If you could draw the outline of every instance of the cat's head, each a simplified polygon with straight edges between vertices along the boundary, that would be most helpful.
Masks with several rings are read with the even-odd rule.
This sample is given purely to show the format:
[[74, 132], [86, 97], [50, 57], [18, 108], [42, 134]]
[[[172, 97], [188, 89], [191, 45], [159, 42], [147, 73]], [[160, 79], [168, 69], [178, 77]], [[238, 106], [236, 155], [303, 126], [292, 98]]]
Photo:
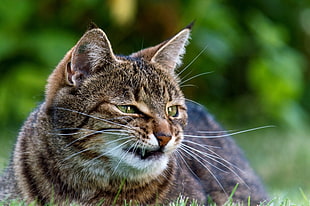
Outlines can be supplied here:
[[58, 132], [57, 140], [62, 147], [65, 160], [79, 162], [93, 172], [104, 175], [110, 174], [135, 179], [151, 177], [156, 177], [167, 167], [174, 151], [178, 148], [183, 138], [183, 129], [187, 120], [185, 100], [179, 86], [179, 80], [174, 70], [181, 64], [181, 59], [188, 41], [190, 32], [189, 28], [184, 29], [170, 39], [152, 47], [139, 51], [128, 56], [114, 55], [109, 40], [101, 29], [95, 28], [86, 32], [78, 42], [66, 55], [49, 78], [46, 93], [45, 107], [47, 112], [51, 117], [52, 129]]

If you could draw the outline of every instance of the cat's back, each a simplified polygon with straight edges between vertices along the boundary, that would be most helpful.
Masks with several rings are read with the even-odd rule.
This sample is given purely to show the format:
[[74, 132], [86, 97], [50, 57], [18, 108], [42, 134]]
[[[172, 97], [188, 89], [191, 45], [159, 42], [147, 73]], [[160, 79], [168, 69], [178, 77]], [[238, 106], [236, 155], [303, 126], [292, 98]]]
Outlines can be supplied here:
[[[179, 158], [181, 174], [186, 174], [187, 178], [193, 179], [197, 182], [198, 188], [203, 188], [205, 197], [212, 196], [214, 201], [218, 203], [223, 204], [238, 183], [237, 191], [235, 193], [235, 201], [247, 199], [250, 195], [252, 203], [258, 203], [263, 199], [267, 199], [267, 195], [258, 177], [250, 166], [243, 153], [235, 142], [207, 110], [199, 104], [187, 101], [188, 123], [184, 130], [184, 137], [183, 144], [180, 149], [181, 158]], [[195, 188], [191, 184], [187, 184], [184, 188], [192, 192]]]

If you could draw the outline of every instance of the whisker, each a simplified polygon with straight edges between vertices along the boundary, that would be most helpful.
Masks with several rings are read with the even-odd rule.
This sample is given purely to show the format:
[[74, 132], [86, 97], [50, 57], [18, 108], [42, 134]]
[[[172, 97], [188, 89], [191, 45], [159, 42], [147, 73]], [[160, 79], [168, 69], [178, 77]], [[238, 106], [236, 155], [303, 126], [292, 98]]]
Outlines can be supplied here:
[[[199, 178], [197, 175], [191, 168], [183, 157], [181, 152], [182, 150], [181, 151], [177, 150], [176, 149], [176, 153], [177, 153], [179, 158], [181, 158], [181, 159], [186, 166], [189, 171], [190, 171], [198, 180]], [[177, 160], [176, 162], [179, 164]], [[180, 164], [179, 167], [181, 167]]]
[[51, 135], [65, 136], [69, 136], [76, 135], [80, 134], [87, 133], [87, 131], [83, 132], [79, 132], [65, 133], [47, 133]]
[[[262, 126], [248, 129], [244, 130], [237, 131], [237, 132], [231, 133], [229, 134], [234, 135], [244, 133], [258, 130], [263, 129], [269, 128], [273, 128], [276, 126], [272, 125], [265, 125], [267, 126]], [[217, 131], [197, 131], [197, 133], [210, 133], [215, 132]], [[223, 130], [221, 131], [220, 129], [220, 132], [226, 131], [230, 132], [235, 131], [237, 130]]]
[[202, 107], [205, 107], [203, 105], [193, 100], [186, 98], [185, 97], [186, 100], [193, 103]]
[[182, 83], [180, 83], [184, 80], [194, 72], [192, 71], [188, 72], [187, 74], [180, 78], [180, 82], [179, 84], [181, 87]]
[[[217, 163], [221, 164], [221, 165], [230, 170], [232, 169], [228, 167], [226, 167], [228, 166], [223, 163], [226, 163], [231, 166], [236, 167], [236, 169], [241, 170], [239, 171], [243, 171], [228, 161], [223, 158], [215, 152], [207, 148], [203, 147], [204, 148], [208, 150], [210, 152], [214, 154], [212, 154], [205, 152], [199, 150], [195, 148], [185, 144], [182, 144], [189, 149], [198, 153], [204, 156], [205, 157], [209, 158]], [[194, 144], [199, 146], [201, 146], [198, 144]], [[221, 162], [222, 160], [224, 162]], [[194, 143], [193, 141], [192, 144]], [[220, 159], [221, 161], [219, 161]]]
[[186, 152], [187, 154], [193, 158], [205, 168], [209, 171], [210, 169], [201, 161], [204, 161], [209, 165], [223, 172], [227, 173], [227, 171], [225, 171], [219, 168], [208, 161], [204, 159], [198, 155], [194, 155], [189, 148], [183, 147], [185, 145], [183, 145], [180, 147], [182, 151]]
[[180, 88], [189, 87], [198, 87], [196, 85], [192, 84], [187, 84], [185, 85], [180, 85]]
[[[231, 133], [224, 134], [220, 135], [209, 135], [205, 136], [204, 134], [204, 136], [198, 135], [184, 135], [185, 137], [202, 138], [220, 138], [225, 137], [232, 136], [245, 133], [254, 131], [267, 128], [276, 127], [272, 125], [266, 125], [268, 126], [264, 126], [248, 129], [239, 131]], [[216, 133], [216, 131], [197, 131], [197, 133]], [[220, 132], [227, 132], [223, 130], [223, 131]]]
[[187, 150], [186, 148], [182, 147], [182, 144], [180, 148], [180, 149], [192, 157], [206, 169], [208, 170], [208, 171], [212, 176], [218, 184], [219, 186], [228, 198], [228, 195], [226, 191], [223, 186], [218, 179], [210, 169], [202, 162], [197, 158], [198, 157], [192, 154], [188, 151]]
[[191, 60], [189, 64], [188, 64], [179, 72], [178, 73], [178, 77], [180, 75], [192, 65], [205, 51], [208, 47], [208, 45], [207, 45], [198, 53], [200, 54], [196, 55], [196, 57]]
[[215, 138], [220, 138], [232, 136], [230, 134], [218, 135], [208, 135], [210, 136], [203, 135], [205, 136], [199, 135], [185, 135], [184, 133], [184, 137], [199, 138], [206, 138], [210, 139]]
[[128, 132], [128, 130], [120, 128], [102, 128], [104, 129], [100, 129], [100, 131], [105, 131], [118, 132], [119, 131], [124, 132]]
[[195, 78], [208, 74], [212, 73], [214, 72], [205, 72], [198, 74], [191, 77], [183, 81], [184, 78], [181, 79], [181, 83], [180, 84], [181, 86], [185, 83]]
[[93, 149], [94, 148], [88, 148], [83, 150], [82, 150], [71, 155], [62, 160], [62, 162], [64, 162], [78, 155], [87, 151], [89, 151]]
[[[53, 132], [55, 133], [51, 132], [47, 134], [55, 135], [66, 136], [75, 135], [88, 132], [95, 132], [96, 130], [89, 129], [83, 128], [61, 128], [59, 129], [54, 129], [55, 132]], [[64, 131], [67, 130], [77, 130], [79, 131], [68, 133], [58, 133], [55, 131]], [[83, 130], [85, 131], [80, 131]]]
[[[205, 162], [211, 166], [222, 172], [227, 173], [228, 173], [228, 172], [222, 169], [208, 161], [197, 154], [189, 152], [192, 151], [194, 151], [201, 154], [201, 153], [203, 153], [198, 150], [185, 144], [182, 144], [183, 148], [187, 148], [187, 150], [193, 158], [199, 162], [199, 163], [205, 167], [203, 162]], [[205, 154], [202, 155], [216, 162], [218, 161], [215, 160], [205, 153]]]
[[122, 132], [124, 132], [127, 130], [112, 130], [106, 131], [100, 130], [96, 131], [98, 130], [85, 130], [87, 131], [81, 132], [81, 131], [69, 133], [50, 133], [48, 134], [63, 136], [69, 136], [81, 134], [90, 132], [91, 131], [91, 133], [87, 134], [82, 137], [81, 137], [76, 140], [80, 140], [88, 136], [90, 136], [96, 134], [109, 134], [118, 136], [129, 135]]
[[[226, 165], [228, 165], [240, 171], [240, 172], [244, 172], [244, 171], [235, 165], [230, 162], [219, 155], [214, 151], [208, 148], [208, 146], [204, 145], [199, 145], [201, 144], [191, 141], [187, 141], [190, 143], [198, 146], [203, 148], [212, 153], [212, 154], [201, 151], [190, 146], [185, 144], [182, 144], [188, 146], [188, 148], [192, 150], [197, 152], [197, 153], [201, 154], [206, 157], [209, 158], [214, 161], [218, 163], [226, 168], [234, 174], [245, 186], [249, 188], [249, 187], [246, 183], [240, 176], [238, 173], [231, 168]], [[224, 164], [225, 163], [227, 164]]]
[[[78, 130], [93, 131], [100, 131], [98, 130], [97, 130], [86, 128], [59, 128], [57, 129], [53, 129], [54, 131], [58, 131], [73, 130]], [[104, 128], [100, 130], [107, 130], [113, 129], [112, 130], [114, 129], [117, 130], [119, 129], [112, 128]], [[122, 128], [118, 128], [120, 129]]]
[[55, 131], [69, 130], [83, 130], [90, 131], [88, 130], [94, 131], [92, 129], [82, 128], [60, 128], [56, 129], [52, 129]]
[[[61, 161], [64, 162], [80, 154], [85, 152], [90, 151], [93, 149], [94, 149], [94, 147], [90, 147], [90, 148], [85, 149], [77, 152], [67, 157], [63, 160]], [[113, 151], [125, 144], [133, 140], [130, 139], [121, 144], [106, 152], [91, 160], [92, 161], [97, 159], [103, 156], [109, 152]], [[130, 138], [130, 137], [131, 136], [127, 137]]]
[[208, 145], [197, 143], [193, 141], [187, 139], [183, 139], [182, 142], [186, 142], [191, 143], [197, 145], [206, 149], [210, 148], [214, 148], [219, 149], [222, 147], [212, 145]]
[[68, 111], [83, 115], [87, 117], [88, 117], [98, 120], [111, 124], [115, 125], [129, 129], [134, 129], [134, 128], [129, 126], [120, 124], [109, 120], [104, 119], [91, 115], [85, 113], [70, 109], [61, 107], [57, 107], [57, 109]]
[[78, 138], [66, 145], [65, 146], [64, 148], [66, 148], [83, 139], [93, 135], [97, 133], [101, 133], [97, 131], [89, 134], [87, 134], [83, 136]]
[[107, 151], [99, 155], [91, 160], [92, 161], [94, 161], [113, 151], [114, 151], [119, 148], [131, 141], [134, 141], [131, 139], [128, 140], [122, 143]]
[[104, 134], [108, 134], [112, 135], [121, 136], [128, 135], [128, 132], [127, 134], [122, 132], [114, 131], [98, 131], [98, 133]]
[[[235, 130], [211, 130], [207, 131], [194, 131], [197, 133], [212, 134], [217, 133], [230, 132], [237, 131]], [[183, 132], [193, 132], [191, 131], [186, 131], [186, 130]]]
[[134, 136], [125, 136], [127, 137], [120, 138], [113, 140], [107, 142], [106, 144], [108, 145], [116, 142], [122, 140], [131, 138]]
[[[79, 141], [90, 136], [92, 136], [96, 134], [106, 134], [118, 136], [128, 136], [128, 134], [121, 133], [117, 133], [101, 131], [96, 131], [94, 132], [93, 132], [89, 134], [87, 134], [74, 140], [65, 146], [64, 148], [66, 148]], [[117, 139], [118, 142], [121, 139]], [[124, 139], [128, 138], [129, 137], [125, 137]]]
[[116, 171], [118, 168], [123, 159], [124, 159], [129, 152], [131, 148], [135, 148], [138, 144], [138, 141], [135, 142], [135, 143], [128, 148], [119, 160], [118, 163], [114, 169], [111, 175], [113, 176]]

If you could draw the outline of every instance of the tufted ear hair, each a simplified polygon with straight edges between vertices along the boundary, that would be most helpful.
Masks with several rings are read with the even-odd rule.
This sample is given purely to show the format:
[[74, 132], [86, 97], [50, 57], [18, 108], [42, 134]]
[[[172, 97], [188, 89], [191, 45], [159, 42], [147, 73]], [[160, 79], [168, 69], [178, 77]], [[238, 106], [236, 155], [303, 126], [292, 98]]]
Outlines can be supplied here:
[[182, 58], [185, 52], [185, 47], [187, 44], [190, 37], [191, 25], [182, 30], [170, 39], [163, 42], [153, 47], [147, 48], [133, 54], [132, 53], [131, 57], [143, 58], [142, 59], [152, 62], [150, 63], [156, 63], [169, 70], [174, 70], [179, 66], [182, 64]]
[[81, 38], [78, 42], [73, 49], [72, 53], [71, 60], [67, 65], [66, 74], [68, 84], [75, 86], [79, 84], [84, 78], [94, 72], [101, 67], [110, 64], [114, 63], [115, 61], [119, 61], [115, 56], [112, 50], [111, 45], [106, 35], [102, 30], [98, 28], [94, 28], [86, 32]]

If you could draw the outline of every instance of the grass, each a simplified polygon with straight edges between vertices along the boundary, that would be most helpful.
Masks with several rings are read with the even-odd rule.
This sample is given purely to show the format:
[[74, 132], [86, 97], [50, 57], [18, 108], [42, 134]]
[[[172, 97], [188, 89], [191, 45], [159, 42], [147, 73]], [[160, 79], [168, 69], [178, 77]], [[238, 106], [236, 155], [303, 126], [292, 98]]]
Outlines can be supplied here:
[[267, 187], [270, 193], [277, 194], [277, 193], [287, 195], [291, 200], [298, 201], [299, 197], [300, 197], [299, 188], [302, 188], [305, 194], [310, 195], [310, 186], [309, 182], [310, 176], [309, 170], [310, 154], [310, 149], [309, 151], [310, 144], [309, 131], [285, 131], [283, 130], [279, 132], [277, 128], [252, 133], [250, 139], [248, 134], [241, 135], [236, 137], [235, 138], [244, 150], [247, 157], [257, 173], [261, 176]]
[[[310, 201], [303, 191], [300, 189], [299, 193], [300, 195], [300, 200], [296, 202], [285, 196], [279, 197], [275, 197], [271, 200], [269, 202], [265, 202], [259, 205], [260, 206], [310, 206]], [[189, 202], [189, 199], [185, 197], [181, 196], [174, 202], [170, 202], [169, 206], [187, 206]], [[26, 206], [27, 204], [23, 202], [15, 200], [11, 200], [13, 201], [5, 202], [0, 202], [0, 206]], [[227, 202], [222, 206], [250, 206], [250, 196], [248, 200], [248, 203], [242, 204], [238, 203], [234, 203], [233, 200], [232, 195], [231, 195]], [[195, 201], [193, 201], [193, 202], [188, 205], [192, 206], [201, 206]], [[127, 203], [126, 202], [122, 205], [125, 206], [135, 206], [131, 202]], [[208, 206], [218, 206], [214, 203], [210, 202]], [[33, 206], [36, 205], [34, 201], [33, 203], [27, 205]], [[48, 204], [49, 206], [53, 206], [53, 204]]]
[[[285, 196], [280, 196], [272, 198], [270, 201], [262, 203], [256, 206], [310, 206], [310, 200], [307, 196], [302, 189], [299, 189], [299, 201], [296, 202]], [[200, 205], [197, 201], [193, 200], [192, 201], [188, 198], [183, 196], [179, 196], [179, 198], [175, 201], [168, 204], [168, 206], [200, 206]], [[249, 196], [247, 203], [234, 203], [233, 196], [238, 187], [238, 185], [236, 185], [228, 199], [226, 203], [223, 204], [223, 206], [251, 206], [250, 202], [251, 198]], [[0, 201], [0, 206], [27, 206], [25, 205], [35, 206], [37, 202], [33, 202], [29, 204], [26, 204], [25, 202], [14, 200], [10, 200], [12, 201]], [[136, 206], [131, 201], [129, 202], [124, 201], [124, 202], [123, 206]], [[207, 205], [212, 206], [219, 206], [213, 202], [210, 199]], [[115, 198], [115, 202], [111, 205], [115, 205], [116, 201], [118, 197], [119, 193], [118, 193]], [[51, 203], [47, 205], [49, 206], [53, 206], [56, 204]], [[79, 205], [73, 204], [69, 204], [68, 205], [73, 206], [77, 206]], [[156, 206], [160, 206], [162, 205], [157, 204], [156, 205]], [[101, 206], [101, 203], [97, 204]], [[120, 188], [119, 192], [122, 190]]]

